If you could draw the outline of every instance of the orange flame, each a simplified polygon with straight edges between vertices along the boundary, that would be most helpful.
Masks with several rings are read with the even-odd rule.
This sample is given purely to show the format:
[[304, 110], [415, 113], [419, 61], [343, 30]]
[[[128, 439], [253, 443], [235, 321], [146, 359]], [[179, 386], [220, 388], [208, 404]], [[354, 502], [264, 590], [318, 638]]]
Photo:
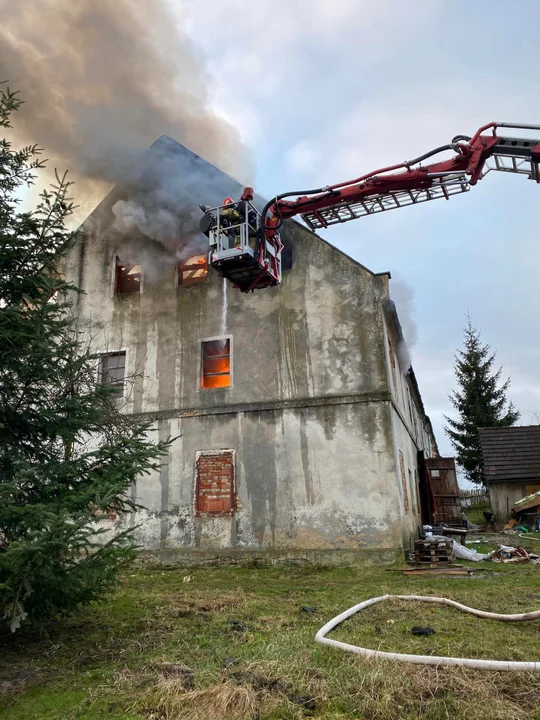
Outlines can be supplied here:
[[228, 340], [222, 341], [213, 341], [205, 343], [203, 347], [203, 354], [201, 380], [201, 388], [206, 389], [212, 389], [226, 387], [230, 386], [230, 345]]

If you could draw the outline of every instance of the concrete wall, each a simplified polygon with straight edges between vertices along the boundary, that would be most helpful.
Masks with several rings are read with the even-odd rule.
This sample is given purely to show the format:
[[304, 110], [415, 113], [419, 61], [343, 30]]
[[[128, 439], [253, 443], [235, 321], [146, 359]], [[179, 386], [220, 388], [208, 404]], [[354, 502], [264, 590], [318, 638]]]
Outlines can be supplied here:
[[[143, 292], [139, 295], [113, 296], [114, 264], [118, 238], [98, 224], [93, 233], [70, 258], [68, 275], [78, 281], [86, 294], [79, 298], [79, 314], [89, 322], [93, 345], [99, 351], [127, 350], [128, 374], [140, 374], [130, 398], [129, 412], [151, 412], [187, 408], [221, 407], [248, 403], [349, 394], [388, 393], [385, 362], [381, 304], [387, 293], [388, 276], [375, 276], [310, 233], [293, 224], [289, 231], [295, 257], [293, 270], [285, 273], [282, 285], [246, 295], [226, 284], [212, 271], [210, 281], [193, 287], [175, 287], [175, 265], [165, 266], [157, 277], [143, 276]], [[200, 340], [231, 335], [234, 358], [232, 387], [220, 390], [200, 390]], [[225, 324], [221, 316], [224, 300], [228, 303]]]
[[496, 523], [506, 523], [510, 518], [510, 511], [516, 502], [524, 497], [527, 493], [525, 483], [517, 483], [496, 483], [490, 484], [488, 488], [491, 507], [496, 519]]
[[[389, 369], [389, 344], [382, 310], [388, 297], [388, 274], [375, 275], [296, 223], [287, 223], [285, 242], [293, 247], [293, 265], [280, 286], [244, 296], [211, 272], [209, 281], [192, 287], [176, 287], [176, 264], [153, 242], [135, 237], [127, 240], [112, 229], [111, 197], [88, 219], [86, 233], [66, 263], [66, 274], [86, 293], [77, 298], [77, 311], [95, 352], [127, 351], [127, 375], [135, 378], [126, 388], [124, 412], [158, 414], [154, 427], [156, 437], [178, 436], [160, 473], [140, 479], [132, 493], [146, 509], [130, 519], [131, 524], [143, 523], [137, 537], [146, 550], [188, 549], [193, 552], [270, 551], [277, 553], [399, 548], [418, 524], [419, 511], [416, 486], [416, 452], [428, 445], [417, 405], [409, 398], [406, 378]], [[194, 510], [195, 461], [199, 451], [231, 448], [235, 452], [237, 511], [233, 517], [196, 517]], [[230, 336], [232, 352], [232, 386], [207, 391], [199, 388], [201, 340]], [[136, 295], [114, 296], [115, 255], [128, 241], [143, 264], [142, 292]], [[405, 512], [398, 451], [404, 452], [410, 509]]]
[[[385, 322], [385, 348], [388, 385], [392, 396], [391, 408], [393, 447], [396, 479], [400, 500], [401, 527], [404, 547], [408, 544], [411, 536], [416, 535], [417, 527], [422, 523], [419, 487], [418, 451], [423, 451], [426, 458], [433, 456], [434, 450], [431, 436], [426, 423], [423, 411], [416, 398], [414, 388], [407, 374], [408, 368], [404, 367], [403, 358], [398, 357], [399, 340], [392, 328]], [[404, 481], [402, 475], [400, 451], [403, 457]]]
[[[358, 402], [327, 406], [300, 407], [289, 409], [219, 414], [157, 421], [160, 436], [179, 435], [160, 473], [141, 479], [134, 490], [134, 497], [149, 510], [130, 520], [142, 524], [136, 538], [148, 550], [190, 548], [203, 551], [230, 550], [263, 550], [279, 552], [289, 550], [391, 549], [401, 546], [399, 498], [396, 484], [387, 405], [383, 403]], [[218, 449], [235, 449], [235, 488], [239, 508], [232, 517], [197, 517], [193, 511], [197, 452]]]

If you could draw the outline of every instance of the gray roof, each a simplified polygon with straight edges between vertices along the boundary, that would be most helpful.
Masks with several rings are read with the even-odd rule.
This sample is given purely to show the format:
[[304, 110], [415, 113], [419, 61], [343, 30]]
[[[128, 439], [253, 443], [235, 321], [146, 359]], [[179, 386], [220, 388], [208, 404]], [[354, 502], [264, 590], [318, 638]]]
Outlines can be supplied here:
[[489, 428], [479, 429], [480, 440], [484, 464], [484, 475], [486, 484], [500, 482], [516, 482], [535, 480], [540, 480], [540, 424], [531, 426], [520, 426], [504, 428]]

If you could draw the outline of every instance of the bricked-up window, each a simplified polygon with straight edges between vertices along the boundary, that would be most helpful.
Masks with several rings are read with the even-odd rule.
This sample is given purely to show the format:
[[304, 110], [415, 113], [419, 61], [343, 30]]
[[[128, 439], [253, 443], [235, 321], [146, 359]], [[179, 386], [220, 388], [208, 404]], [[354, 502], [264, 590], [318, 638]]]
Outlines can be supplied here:
[[407, 489], [407, 484], [404, 459], [403, 453], [400, 448], [399, 453], [400, 471], [403, 494], [404, 511], [407, 513], [409, 512], [409, 505]]
[[120, 396], [123, 392], [124, 386], [126, 359], [126, 352], [117, 352], [115, 353], [109, 353], [105, 354], [100, 357], [100, 365], [99, 374], [101, 383], [110, 387], [114, 390], [114, 394]]
[[223, 450], [221, 451], [201, 452], [197, 458], [196, 467], [195, 510], [197, 515], [212, 515], [229, 516], [234, 514], [236, 507], [234, 481], [234, 452]]
[[123, 263], [117, 255], [116, 260], [115, 289], [115, 294], [132, 294], [140, 292], [142, 271], [140, 265], [138, 265]]
[[202, 341], [201, 364], [201, 372], [200, 387], [204, 389], [211, 389], [229, 387], [231, 383], [230, 339], [218, 339], [220, 340]]
[[187, 287], [203, 282], [208, 278], [208, 258], [206, 254], [200, 254], [180, 261], [178, 264], [178, 284]]

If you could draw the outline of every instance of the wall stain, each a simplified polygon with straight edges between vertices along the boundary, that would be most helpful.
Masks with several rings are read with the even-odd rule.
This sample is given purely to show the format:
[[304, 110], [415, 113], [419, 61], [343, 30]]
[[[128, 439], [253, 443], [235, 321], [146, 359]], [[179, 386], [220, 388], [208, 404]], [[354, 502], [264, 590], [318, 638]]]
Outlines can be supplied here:
[[266, 534], [270, 533], [271, 543], [273, 547], [277, 521], [277, 481], [275, 451], [275, 434], [276, 420], [274, 411], [245, 414], [242, 421], [242, 436], [241, 440], [244, 476], [251, 507], [251, 521], [253, 533], [261, 545], [266, 539]]
[[[169, 472], [169, 454], [163, 457], [161, 463], [159, 473], [161, 489], [160, 540], [161, 546], [164, 548], [168, 533], [169, 511], [169, 485], [170, 481]], [[160, 441], [166, 441], [171, 435], [171, 424], [166, 420], [162, 419], [158, 421], [158, 437]]]
[[307, 420], [305, 411], [300, 413], [300, 445], [303, 471], [306, 494], [306, 498], [309, 505], [313, 505], [315, 501], [315, 496], [313, 486], [313, 479], [310, 471], [309, 462], [309, 451], [307, 435]]

